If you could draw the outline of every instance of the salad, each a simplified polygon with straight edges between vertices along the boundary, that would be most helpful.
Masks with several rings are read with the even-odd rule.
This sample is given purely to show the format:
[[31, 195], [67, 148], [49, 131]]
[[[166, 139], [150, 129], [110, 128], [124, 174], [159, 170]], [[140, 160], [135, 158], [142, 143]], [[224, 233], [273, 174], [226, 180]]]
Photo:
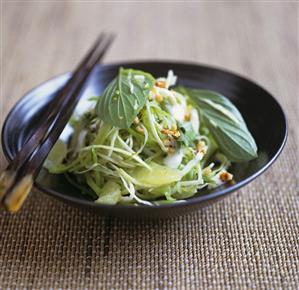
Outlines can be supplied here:
[[177, 78], [171, 69], [166, 77], [154, 78], [151, 74], [137, 70], [120, 68], [117, 76], [110, 83], [101, 96], [90, 98], [91, 107], [80, 116], [74, 115], [69, 123], [73, 130], [68, 142], [58, 141], [43, 165], [52, 174], [62, 174], [85, 195], [87, 195], [97, 203], [108, 204], [135, 204], [154, 205], [182, 201], [193, 196], [205, 188], [213, 188], [226, 183], [233, 182], [233, 175], [228, 171], [232, 162], [245, 162], [257, 157], [257, 146], [237, 108], [224, 96], [214, 91], [176, 86]]

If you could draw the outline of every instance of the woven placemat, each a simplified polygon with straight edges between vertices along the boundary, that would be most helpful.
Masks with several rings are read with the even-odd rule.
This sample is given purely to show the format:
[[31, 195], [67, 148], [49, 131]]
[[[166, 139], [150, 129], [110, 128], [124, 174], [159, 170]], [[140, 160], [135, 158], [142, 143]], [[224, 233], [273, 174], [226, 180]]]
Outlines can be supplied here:
[[[1, 96], [1, 121], [21, 94], [36, 83], [71, 67], [85, 50], [100, 28], [110, 28], [120, 34], [110, 53], [110, 60], [146, 57], [168, 57], [178, 59], [185, 58], [198, 62], [202, 61], [229, 68], [257, 80], [275, 95], [286, 111], [289, 123], [289, 138], [285, 148], [278, 160], [267, 172], [250, 184], [222, 201], [191, 214], [170, 220], [150, 222], [136, 222], [102, 218], [69, 206], [38, 192], [33, 193], [18, 214], [12, 216], [0, 211], [0, 289], [215, 289], [299, 289], [299, 238], [298, 157], [298, 92], [298, 36], [298, 4], [285, 5], [274, 1], [267, 3], [240, 4], [198, 3], [138, 4], [128, 1], [124, 4], [94, 3], [87, 4], [47, 1], [43, 5], [33, 1], [27, 5], [14, 1], [4, 1], [4, 83], [5, 87]], [[61, 40], [65, 40], [62, 47], [69, 50], [67, 54], [61, 53]], [[183, 42], [192, 38], [192, 45], [186, 47]], [[134, 43], [128, 35], [138, 37]], [[170, 42], [165, 44], [163, 33]], [[156, 40], [153, 44], [148, 38]]]
[[219, 203], [189, 215], [170, 220], [154, 222], [135, 222], [101, 218], [61, 203], [41, 193], [34, 193], [26, 203], [22, 211], [13, 217], [3, 211], [0, 215], [0, 284], [2, 288], [78, 288], [93, 289], [97, 286], [104, 289], [147, 289], [218, 288], [224, 288], [228, 286], [235, 288], [294, 289], [299, 285], [298, 210], [299, 203], [295, 185], [295, 169], [298, 164], [294, 134], [291, 129], [289, 141], [282, 155], [275, 165], [261, 177], [248, 186]]

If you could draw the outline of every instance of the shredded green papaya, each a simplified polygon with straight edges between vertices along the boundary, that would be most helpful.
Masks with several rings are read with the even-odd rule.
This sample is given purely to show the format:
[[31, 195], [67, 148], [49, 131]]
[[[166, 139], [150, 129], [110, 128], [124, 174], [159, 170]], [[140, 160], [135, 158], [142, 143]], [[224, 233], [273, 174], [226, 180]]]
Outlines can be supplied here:
[[[65, 174], [79, 188], [86, 188], [84, 195], [89, 193], [95, 202], [105, 204], [137, 204], [154, 205], [178, 202], [196, 195], [204, 188], [212, 188], [230, 181], [234, 177], [227, 171], [232, 163], [221, 150], [221, 146], [211, 132], [200, 112], [188, 95], [185, 95], [174, 87], [176, 78], [171, 70], [167, 77], [155, 79], [155, 84], [149, 74], [144, 75], [139, 70], [132, 74], [129, 70], [124, 77], [119, 79], [122, 83], [110, 84], [109, 91], [105, 91], [105, 108], [117, 100], [119, 108], [114, 104], [111, 110], [120, 110], [121, 114], [116, 112], [106, 112], [98, 114], [99, 109], [96, 103], [101, 97], [94, 97], [90, 100], [91, 108], [80, 116], [74, 117], [70, 123], [74, 132], [66, 144], [62, 145], [60, 140], [53, 149], [44, 165], [51, 174]], [[133, 114], [128, 117], [124, 126], [115, 126], [113, 122], [117, 115], [126, 119], [126, 112]], [[120, 99], [124, 91], [126, 95], [124, 101]], [[118, 117], [117, 125], [122, 121]], [[110, 99], [110, 91], [114, 94]], [[138, 98], [138, 104], [134, 98]]]

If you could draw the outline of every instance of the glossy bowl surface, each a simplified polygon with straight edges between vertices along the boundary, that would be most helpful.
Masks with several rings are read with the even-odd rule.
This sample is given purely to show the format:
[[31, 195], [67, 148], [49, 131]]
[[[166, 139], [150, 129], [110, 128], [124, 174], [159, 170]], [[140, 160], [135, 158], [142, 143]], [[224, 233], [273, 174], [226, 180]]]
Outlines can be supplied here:
[[[258, 148], [258, 158], [246, 163], [233, 164], [230, 170], [234, 175], [236, 183], [230, 186], [221, 186], [215, 189], [202, 191], [186, 201], [168, 205], [163, 205], [150, 207], [146, 206], [131, 206], [117, 205], [113, 206], [96, 204], [81, 194], [61, 176], [48, 174], [46, 170], [42, 170], [35, 184], [36, 188], [45, 193], [82, 208], [94, 211], [101, 215], [136, 218], [162, 218], [180, 215], [210, 204], [249, 183], [265, 171], [275, 160], [282, 150], [287, 138], [287, 125], [285, 116], [281, 107], [271, 94], [255, 83], [245, 78], [221, 69], [188, 63], [166, 62], [150, 62], [117, 63], [98, 66], [91, 76], [83, 96], [82, 104], [77, 106], [82, 108], [84, 100], [88, 97], [100, 94], [109, 82], [116, 74], [120, 66], [139, 69], [152, 73], [155, 77], [167, 75], [168, 70], [172, 69], [178, 77], [178, 84], [190, 87], [211, 89], [221, 93], [229, 98], [239, 109], [256, 141]], [[43, 83], [23, 96], [11, 111], [7, 117], [2, 130], [2, 143], [4, 153], [8, 160], [12, 159], [36, 127], [38, 123], [43, 117], [46, 107], [53, 98], [58, 90], [63, 86], [70, 76], [70, 73], [66, 73]]]

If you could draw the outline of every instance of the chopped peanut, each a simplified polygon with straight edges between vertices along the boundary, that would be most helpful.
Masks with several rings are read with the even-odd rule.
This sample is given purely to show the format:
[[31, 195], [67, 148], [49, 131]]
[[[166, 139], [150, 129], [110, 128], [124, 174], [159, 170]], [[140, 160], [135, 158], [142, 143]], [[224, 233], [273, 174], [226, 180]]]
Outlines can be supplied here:
[[168, 152], [172, 153], [175, 152], [175, 143], [173, 139], [172, 138], [168, 138], [168, 139], [163, 140], [163, 142], [168, 151]]
[[136, 116], [133, 122], [135, 123], [133, 124], [137, 124], [136, 125], [140, 123], [140, 121], [138, 117]]
[[170, 153], [175, 153], [175, 148], [169, 147], [168, 146], [167, 151]]
[[180, 132], [179, 131], [175, 131], [173, 135], [175, 138], [179, 138], [180, 136]]
[[137, 126], [136, 128], [137, 132], [142, 133], [144, 133], [144, 128], [140, 127], [142, 126]]
[[163, 100], [163, 96], [159, 94], [156, 94], [155, 98], [157, 102], [162, 102]]
[[184, 116], [185, 121], [190, 121], [191, 119], [191, 113], [186, 113]]
[[172, 131], [168, 129], [163, 128], [162, 130], [161, 128], [161, 133], [163, 134], [167, 134], [172, 135]]
[[166, 139], [164, 140], [163, 141], [164, 145], [167, 147], [173, 147], [173, 141], [170, 139]]
[[157, 86], [161, 88], [166, 88], [166, 82], [164, 81], [158, 81], [154, 84]]
[[175, 138], [179, 138], [180, 136], [180, 132], [176, 130], [171, 130], [163, 128], [161, 131], [162, 134], [165, 134], [174, 136]]
[[200, 140], [197, 144], [196, 148], [198, 152], [200, 152], [204, 154], [205, 154], [207, 150], [206, 151], [206, 146], [205, 142], [201, 141]]
[[223, 172], [220, 174], [220, 178], [222, 182], [232, 181], [231, 180], [233, 179], [233, 175], [227, 172]]

